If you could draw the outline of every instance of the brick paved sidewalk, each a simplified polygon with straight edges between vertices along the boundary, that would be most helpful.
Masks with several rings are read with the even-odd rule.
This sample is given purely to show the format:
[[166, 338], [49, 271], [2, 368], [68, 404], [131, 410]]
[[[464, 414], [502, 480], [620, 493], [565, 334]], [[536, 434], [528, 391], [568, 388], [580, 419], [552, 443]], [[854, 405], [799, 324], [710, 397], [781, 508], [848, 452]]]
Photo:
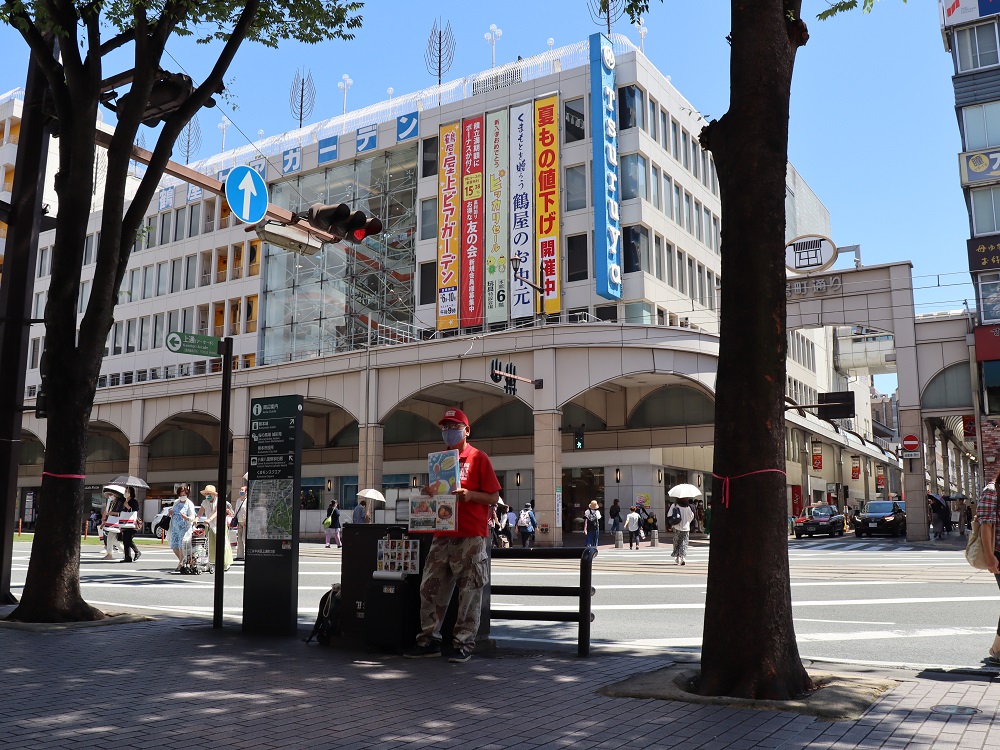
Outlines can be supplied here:
[[[1000, 723], [995, 730], [1000, 686], [981, 676], [892, 674], [903, 682], [884, 696], [859, 722], [826, 722], [795, 714], [697, 705], [666, 701], [606, 698], [596, 693], [597, 688], [669, 664], [668, 658], [601, 653], [585, 659], [564, 654], [506, 650], [459, 665], [432, 659], [409, 661], [399, 657], [306, 646], [301, 640], [245, 638], [234, 625], [217, 632], [203, 621], [164, 618], [152, 622], [71, 629], [59, 632], [32, 632], [0, 627], [4, 705], [0, 715], [2, 746], [19, 750], [74, 748], [180, 748], [527, 748], [536, 747], [609, 748], [892, 748], [935, 749], [1000, 747]], [[937, 703], [978, 707], [982, 712], [969, 718], [929, 712]]]

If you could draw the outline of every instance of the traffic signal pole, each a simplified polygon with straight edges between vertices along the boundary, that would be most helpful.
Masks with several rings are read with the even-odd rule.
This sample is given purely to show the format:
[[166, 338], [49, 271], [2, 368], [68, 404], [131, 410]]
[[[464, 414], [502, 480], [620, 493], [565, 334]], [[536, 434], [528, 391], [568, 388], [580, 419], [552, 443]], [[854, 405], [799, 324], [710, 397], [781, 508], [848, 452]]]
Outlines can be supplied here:
[[[49, 129], [43, 113], [43, 99], [47, 88], [41, 68], [31, 54], [26, 81], [20, 135], [15, 163], [9, 226], [0, 289], [0, 387], [0, 490], [3, 494], [0, 522], [0, 604], [14, 604], [18, 601], [11, 591], [13, 540], [17, 525], [17, 478], [21, 444], [22, 417], [28, 349], [27, 329], [30, 324], [33, 270], [35, 266], [41, 219]], [[58, 56], [58, 44], [54, 44], [54, 54]]]

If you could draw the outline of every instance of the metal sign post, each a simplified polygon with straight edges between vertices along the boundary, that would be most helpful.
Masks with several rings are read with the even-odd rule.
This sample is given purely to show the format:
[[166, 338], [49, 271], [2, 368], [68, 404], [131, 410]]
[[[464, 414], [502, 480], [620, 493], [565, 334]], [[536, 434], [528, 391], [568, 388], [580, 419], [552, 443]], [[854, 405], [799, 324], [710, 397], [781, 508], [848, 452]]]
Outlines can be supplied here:
[[229, 542], [229, 525], [227, 513], [227, 496], [226, 489], [228, 482], [229, 440], [231, 393], [233, 342], [232, 337], [226, 337], [221, 341], [217, 341], [217, 353], [221, 355], [223, 360], [220, 418], [218, 493], [216, 500], [216, 553], [213, 628], [221, 628], [223, 623], [225, 552]]

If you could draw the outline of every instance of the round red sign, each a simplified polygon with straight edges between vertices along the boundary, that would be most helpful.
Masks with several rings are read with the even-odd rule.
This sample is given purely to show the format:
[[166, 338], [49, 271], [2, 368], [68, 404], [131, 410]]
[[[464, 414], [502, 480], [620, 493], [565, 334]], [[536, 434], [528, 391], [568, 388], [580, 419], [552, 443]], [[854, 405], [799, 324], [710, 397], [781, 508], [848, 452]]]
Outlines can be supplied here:
[[902, 442], [903, 449], [909, 451], [915, 451], [919, 449], [919, 441], [917, 436], [911, 434], [903, 437]]

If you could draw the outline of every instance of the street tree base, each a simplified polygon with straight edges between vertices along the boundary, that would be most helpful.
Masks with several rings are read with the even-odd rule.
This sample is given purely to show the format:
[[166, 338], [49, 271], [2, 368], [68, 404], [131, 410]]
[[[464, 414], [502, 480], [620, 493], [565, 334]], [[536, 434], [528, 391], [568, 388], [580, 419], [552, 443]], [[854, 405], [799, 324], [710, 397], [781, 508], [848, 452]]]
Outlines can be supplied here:
[[704, 696], [697, 692], [700, 673], [696, 666], [691, 664], [675, 664], [662, 669], [637, 675], [599, 690], [604, 696], [668, 700], [707, 705], [720, 705], [729, 707], [792, 712], [832, 720], [856, 720], [887, 691], [899, 683], [891, 679], [851, 673], [840, 674], [820, 673], [808, 675], [816, 688], [806, 695], [786, 700], [751, 699], [727, 696]]
[[107, 618], [107, 614], [80, 599], [72, 602], [59, 603], [54, 606], [50, 601], [34, 607], [22, 600], [11, 614], [5, 619], [12, 622], [31, 623], [53, 623], [90, 622], [103, 620]]

